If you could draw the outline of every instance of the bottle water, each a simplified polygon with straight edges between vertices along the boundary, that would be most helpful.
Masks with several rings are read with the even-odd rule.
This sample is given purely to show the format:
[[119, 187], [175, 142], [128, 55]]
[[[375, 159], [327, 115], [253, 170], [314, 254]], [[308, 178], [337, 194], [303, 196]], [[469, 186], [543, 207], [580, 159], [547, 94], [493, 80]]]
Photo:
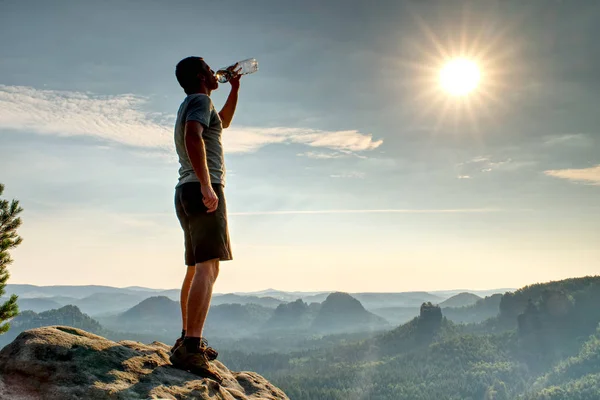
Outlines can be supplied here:
[[233, 71], [238, 71], [240, 75], [245, 75], [253, 73], [258, 70], [258, 63], [256, 59], [250, 58], [236, 63], [228, 67], [222, 68], [217, 71], [215, 75], [219, 83], [224, 83], [228, 82], [233, 75]]

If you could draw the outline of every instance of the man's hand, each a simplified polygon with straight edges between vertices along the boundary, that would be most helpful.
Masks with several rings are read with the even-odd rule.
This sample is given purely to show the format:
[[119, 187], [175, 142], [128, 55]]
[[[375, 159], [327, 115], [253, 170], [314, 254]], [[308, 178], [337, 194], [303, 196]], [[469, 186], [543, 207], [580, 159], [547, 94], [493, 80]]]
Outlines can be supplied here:
[[217, 209], [219, 200], [213, 188], [209, 185], [201, 185], [201, 190], [203, 197], [203, 203], [208, 208], [207, 212], [210, 213], [214, 212]]
[[241, 68], [237, 63], [232, 67], [231, 67], [230, 71], [232, 75], [230, 79], [229, 78], [229, 82], [234, 89], [239, 89], [240, 85], [240, 80], [242, 76], [240, 73], [241, 72]]

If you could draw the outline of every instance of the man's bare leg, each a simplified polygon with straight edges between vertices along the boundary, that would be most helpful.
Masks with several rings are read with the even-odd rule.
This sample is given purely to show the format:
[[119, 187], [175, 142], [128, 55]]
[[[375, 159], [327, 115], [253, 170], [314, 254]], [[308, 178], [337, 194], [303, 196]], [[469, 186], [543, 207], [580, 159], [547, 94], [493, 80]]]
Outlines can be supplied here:
[[187, 266], [187, 271], [182, 285], [180, 297], [180, 302], [182, 318], [182, 329], [185, 333], [187, 330], [187, 306], [189, 293], [192, 282], [195, 272], [195, 265], [190, 265], [192, 266]]
[[201, 338], [204, 326], [210, 305], [212, 295], [213, 287], [219, 273], [219, 259], [214, 259], [208, 261], [196, 264], [195, 271], [190, 288], [187, 303], [187, 320], [186, 337], [191, 338]]
[[209, 360], [215, 359], [209, 356], [209, 348], [202, 350], [200, 346], [204, 324], [209, 310], [213, 287], [219, 272], [219, 259], [214, 259], [206, 262], [196, 264], [193, 275], [188, 296], [186, 313], [187, 331], [183, 344], [175, 349], [170, 358], [171, 364], [177, 368], [186, 370], [199, 375], [213, 379], [220, 383], [222, 378], [217, 370], [209, 364]]

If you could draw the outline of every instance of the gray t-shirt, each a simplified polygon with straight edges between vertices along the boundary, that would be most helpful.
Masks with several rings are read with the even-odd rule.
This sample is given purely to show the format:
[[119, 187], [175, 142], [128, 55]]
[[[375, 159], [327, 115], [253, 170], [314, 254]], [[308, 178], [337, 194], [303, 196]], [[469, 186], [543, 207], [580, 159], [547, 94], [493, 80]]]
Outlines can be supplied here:
[[225, 185], [225, 169], [223, 148], [221, 140], [222, 128], [222, 123], [219, 115], [214, 106], [210, 97], [204, 94], [193, 94], [186, 97], [178, 110], [174, 133], [175, 145], [180, 165], [178, 186], [190, 182], [201, 182], [194, 171], [186, 150], [184, 129], [186, 121], [198, 121], [204, 128], [202, 135], [204, 141], [208, 167], [212, 184], [220, 184]]

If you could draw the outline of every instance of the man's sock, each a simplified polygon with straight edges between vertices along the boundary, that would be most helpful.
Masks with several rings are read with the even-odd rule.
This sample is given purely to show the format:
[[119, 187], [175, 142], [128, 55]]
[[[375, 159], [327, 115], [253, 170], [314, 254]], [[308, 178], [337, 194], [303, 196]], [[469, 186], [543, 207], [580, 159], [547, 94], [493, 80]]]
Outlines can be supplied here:
[[200, 337], [185, 337], [184, 340], [183, 345], [185, 345], [188, 352], [199, 352], [200, 350]]
[[186, 331], [185, 329], [182, 329], [181, 339], [185, 339]]

